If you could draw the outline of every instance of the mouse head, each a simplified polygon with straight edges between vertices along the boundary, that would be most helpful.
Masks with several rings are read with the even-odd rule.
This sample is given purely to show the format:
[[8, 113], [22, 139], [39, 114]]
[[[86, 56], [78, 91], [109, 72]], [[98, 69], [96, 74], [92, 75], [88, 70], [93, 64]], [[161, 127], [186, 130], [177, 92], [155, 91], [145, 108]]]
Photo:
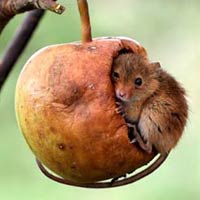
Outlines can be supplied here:
[[117, 57], [113, 62], [112, 71], [111, 75], [113, 84], [114, 84], [116, 96], [118, 99], [124, 102], [140, 101], [144, 101], [150, 96], [157, 90], [159, 86], [158, 75], [158, 71], [160, 67], [160, 63], [149, 63], [149, 61], [145, 58], [140, 55], [132, 53], [125, 53], [127, 54], [122, 54]]

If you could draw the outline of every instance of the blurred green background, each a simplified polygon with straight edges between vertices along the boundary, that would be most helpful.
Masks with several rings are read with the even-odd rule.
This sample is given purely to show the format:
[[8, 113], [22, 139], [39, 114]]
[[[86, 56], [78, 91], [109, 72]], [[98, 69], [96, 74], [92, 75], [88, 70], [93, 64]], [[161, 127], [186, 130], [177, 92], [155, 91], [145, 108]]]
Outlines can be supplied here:
[[[76, 200], [80, 199], [85, 200], [118, 200], [122, 199], [129, 200], [135, 199], [140, 200], [144, 199], [153, 200], [186, 200], [190, 199], [195, 200], [200, 200], [200, 89], [200, 18], [200, 0], [169, 0], [165, 1], [155, 0], [103, 0], [99, 1], [89, 0], [92, 26], [94, 37], [105, 36], [129, 36], [140, 42], [147, 50], [151, 60], [160, 61], [163, 67], [177, 78], [183, 85], [186, 88], [190, 107], [190, 116], [184, 135], [176, 149], [174, 149], [167, 161], [155, 172], [151, 175], [135, 183], [130, 185], [112, 189], [84, 189], [67, 186], [62, 185], [49, 180], [41, 174], [36, 165], [34, 158], [18, 128], [15, 117], [14, 104], [14, 97], [16, 81], [21, 69], [28, 58], [37, 50], [49, 44], [63, 43], [80, 40], [80, 26], [79, 17], [75, 0], [59, 1], [64, 4], [67, 8], [66, 12], [61, 16], [48, 12], [45, 16], [31, 41], [10, 75], [0, 95], [0, 199], [5, 200], [38, 200], [71, 199]], [[14, 18], [6, 28], [0, 38], [0, 55], [2, 55], [15, 30], [21, 23], [25, 15], [21, 15]]]

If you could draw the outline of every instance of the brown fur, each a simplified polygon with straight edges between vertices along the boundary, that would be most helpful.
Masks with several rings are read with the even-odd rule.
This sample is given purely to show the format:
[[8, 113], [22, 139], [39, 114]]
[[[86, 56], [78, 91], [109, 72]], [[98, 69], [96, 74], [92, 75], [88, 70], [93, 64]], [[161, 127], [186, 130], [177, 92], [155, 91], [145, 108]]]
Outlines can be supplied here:
[[[114, 61], [112, 70], [112, 79], [114, 84], [116, 95], [120, 102], [123, 109], [123, 113], [127, 121], [131, 123], [137, 123], [141, 136], [150, 148], [150, 150], [153, 145], [160, 154], [167, 154], [176, 145], [182, 134], [185, 126], [188, 113], [188, 108], [185, 96], [185, 91], [175, 79], [161, 68], [160, 67], [159, 63], [151, 63], [145, 58], [139, 55], [131, 53], [126, 53], [118, 56]], [[135, 83], [135, 79], [139, 77], [142, 79], [142, 85], [138, 87]], [[116, 74], [113, 75], [113, 73], [117, 73], [120, 77], [115, 77]]]

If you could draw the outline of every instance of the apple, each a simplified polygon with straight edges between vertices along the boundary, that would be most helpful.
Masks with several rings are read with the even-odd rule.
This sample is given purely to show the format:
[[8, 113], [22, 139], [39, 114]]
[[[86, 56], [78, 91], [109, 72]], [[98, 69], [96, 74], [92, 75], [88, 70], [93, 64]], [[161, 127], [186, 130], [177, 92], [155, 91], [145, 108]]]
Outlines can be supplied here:
[[119, 52], [127, 50], [147, 56], [145, 49], [137, 42], [129, 38], [117, 37], [110, 37], [106, 38], [98, 38], [86, 43], [74, 42], [75, 43], [52, 45], [44, 48], [35, 53], [28, 61], [25, 65], [18, 79], [16, 90], [16, 111], [19, 126], [29, 146], [37, 158], [47, 167], [52, 171], [65, 179], [80, 183], [84, 183], [95, 182], [123, 175], [132, 171], [148, 163], [156, 155], [144, 152], [135, 144], [131, 144], [129, 139], [127, 126], [122, 116], [116, 113], [115, 93], [110, 76], [113, 58], [117, 56]]

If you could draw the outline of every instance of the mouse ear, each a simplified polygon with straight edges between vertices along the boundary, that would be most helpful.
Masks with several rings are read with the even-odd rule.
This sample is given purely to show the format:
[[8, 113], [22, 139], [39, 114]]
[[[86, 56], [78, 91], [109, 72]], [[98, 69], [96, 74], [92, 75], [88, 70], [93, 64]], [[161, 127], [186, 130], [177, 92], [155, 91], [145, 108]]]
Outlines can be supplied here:
[[159, 62], [151, 62], [149, 65], [150, 68], [154, 70], [161, 68], [161, 66]]

